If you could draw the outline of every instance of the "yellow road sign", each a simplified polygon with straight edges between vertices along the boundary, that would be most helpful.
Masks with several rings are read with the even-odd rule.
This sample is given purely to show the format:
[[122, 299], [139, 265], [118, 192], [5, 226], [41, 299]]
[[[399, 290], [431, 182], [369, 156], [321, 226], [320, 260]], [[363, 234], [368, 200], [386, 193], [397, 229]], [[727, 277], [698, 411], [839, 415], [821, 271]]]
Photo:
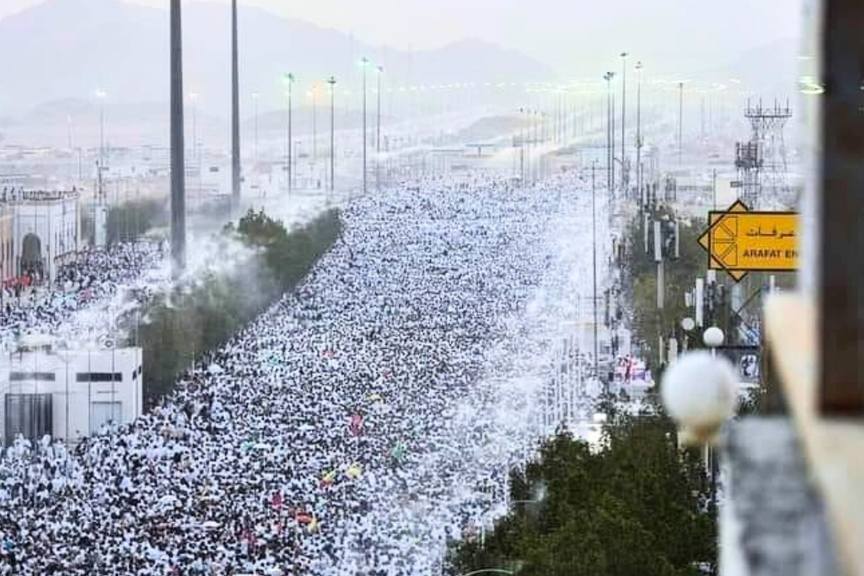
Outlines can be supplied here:
[[798, 214], [794, 212], [770, 212], [750, 211], [742, 201], [736, 201], [727, 211], [709, 211], [709, 227], [698, 240], [701, 246], [708, 252], [709, 269], [724, 270], [738, 282], [750, 271], [780, 272], [797, 270], [798, 261]]

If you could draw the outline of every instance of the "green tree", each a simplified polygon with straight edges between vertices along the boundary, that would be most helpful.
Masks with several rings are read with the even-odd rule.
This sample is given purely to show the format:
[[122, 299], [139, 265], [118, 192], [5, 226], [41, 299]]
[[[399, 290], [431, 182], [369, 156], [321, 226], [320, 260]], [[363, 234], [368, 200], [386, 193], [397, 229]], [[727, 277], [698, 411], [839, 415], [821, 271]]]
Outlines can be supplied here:
[[137, 317], [126, 317], [125, 322], [132, 342], [137, 341], [143, 350], [145, 403], [150, 404], [171, 391], [178, 376], [203, 354], [219, 347], [304, 278], [322, 255], [326, 253], [341, 234], [341, 220], [338, 210], [329, 210], [307, 224], [289, 232], [281, 223], [262, 212], [248, 212], [235, 226], [227, 226], [223, 232], [226, 242], [236, 238], [258, 249], [257, 257], [225, 274], [210, 274], [193, 287], [177, 288], [169, 294], [159, 295], [147, 304], [140, 317], [146, 319], [138, 326]]
[[605, 430], [602, 447], [593, 449], [585, 442], [563, 434], [548, 441], [542, 448], [538, 459], [526, 466], [525, 471], [512, 475], [511, 494], [513, 500], [529, 500], [538, 485], [546, 486], [546, 496], [540, 503], [517, 504], [512, 512], [498, 522], [482, 547], [479, 541], [466, 542], [456, 549], [452, 563], [459, 573], [490, 567], [510, 568], [525, 576], [684, 576], [700, 574], [700, 566], [712, 566], [716, 553], [715, 519], [708, 505], [709, 489], [698, 455], [678, 450], [673, 425], [663, 416], [641, 417], [614, 415]]

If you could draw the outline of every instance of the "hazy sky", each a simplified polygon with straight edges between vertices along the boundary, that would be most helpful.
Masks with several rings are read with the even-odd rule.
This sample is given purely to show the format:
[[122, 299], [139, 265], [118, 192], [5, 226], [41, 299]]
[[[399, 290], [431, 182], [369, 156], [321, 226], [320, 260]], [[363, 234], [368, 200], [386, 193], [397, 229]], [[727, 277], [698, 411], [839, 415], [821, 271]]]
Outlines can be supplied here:
[[[585, 59], [586, 35], [597, 54], [611, 58], [624, 49], [650, 62], [684, 57], [715, 64], [726, 55], [799, 35], [801, 0], [595, 0], [242, 0], [241, 5], [259, 6], [285, 16], [303, 19], [323, 26], [354, 33], [358, 38], [374, 44], [420, 49], [439, 46], [465, 37], [476, 37], [525, 52], [559, 71], [568, 71], [568, 63]], [[0, 18], [29, 6], [46, 1], [64, 2], [68, 0], [0, 0]], [[166, 8], [169, 0], [129, 0]]]

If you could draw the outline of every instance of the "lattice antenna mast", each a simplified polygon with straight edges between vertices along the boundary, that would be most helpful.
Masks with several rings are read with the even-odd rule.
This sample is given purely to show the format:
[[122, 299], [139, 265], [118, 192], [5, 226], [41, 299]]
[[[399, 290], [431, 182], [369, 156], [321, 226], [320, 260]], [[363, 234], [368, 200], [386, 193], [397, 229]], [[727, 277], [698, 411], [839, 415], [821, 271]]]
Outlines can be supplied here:
[[[767, 188], [776, 194], [777, 190], [785, 191], [787, 188], [785, 180], [787, 166], [783, 136], [783, 130], [792, 114], [788, 101], [783, 107], [776, 99], [772, 107], [764, 106], [761, 100], [754, 104], [748, 100], [744, 114], [751, 126], [751, 141], [736, 143], [736, 166], [739, 172], [739, 181], [741, 188], [740, 198], [752, 208], [758, 207], [762, 201], [763, 188]], [[767, 176], [763, 180], [763, 173], [767, 167]]]

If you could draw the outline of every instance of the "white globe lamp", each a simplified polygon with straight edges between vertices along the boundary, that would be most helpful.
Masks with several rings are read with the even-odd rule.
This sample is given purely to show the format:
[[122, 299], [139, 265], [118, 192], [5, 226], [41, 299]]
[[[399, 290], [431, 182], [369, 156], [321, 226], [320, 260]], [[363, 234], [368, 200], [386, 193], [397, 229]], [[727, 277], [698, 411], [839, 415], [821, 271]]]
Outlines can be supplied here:
[[677, 422], [682, 433], [681, 439], [686, 443], [701, 443], [710, 442], [723, 424], [733, 415], [737, 403], [738, 381], [734, 368], [728, 360], [715, 357], [705, 351], [695, 351], [683, 355], [669, 367], [663, 377], [661, 388], [661, 398], [668, 413]]

